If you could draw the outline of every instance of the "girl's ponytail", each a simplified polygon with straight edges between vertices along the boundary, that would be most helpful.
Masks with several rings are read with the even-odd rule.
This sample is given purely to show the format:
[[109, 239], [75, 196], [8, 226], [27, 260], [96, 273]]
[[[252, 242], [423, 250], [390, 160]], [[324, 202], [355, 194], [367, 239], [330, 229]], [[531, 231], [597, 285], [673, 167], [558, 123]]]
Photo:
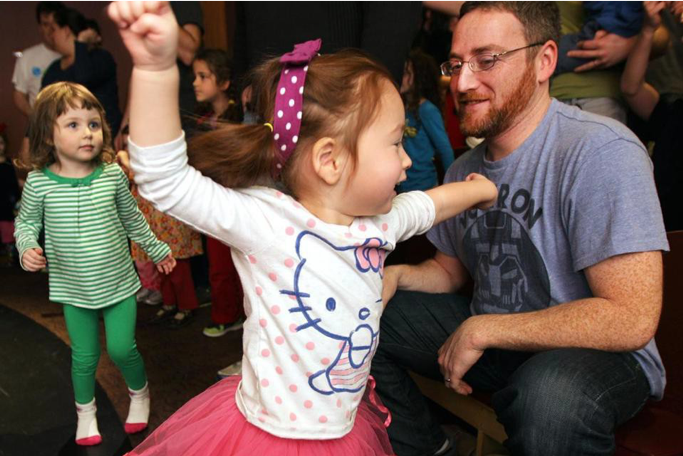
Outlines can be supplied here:
[[272, 131], [267, 125], [261, 124], [242, 125], [230, 124], [223, 124], [215, 130], [198, 135], [189, 142], [189, 163], [202, 173], [222, 185], [231, 188], [244, 188], [256, 185], [264, 185], [268, 186], [273, 184], [270, 174], [275, 158], [275, 151]]

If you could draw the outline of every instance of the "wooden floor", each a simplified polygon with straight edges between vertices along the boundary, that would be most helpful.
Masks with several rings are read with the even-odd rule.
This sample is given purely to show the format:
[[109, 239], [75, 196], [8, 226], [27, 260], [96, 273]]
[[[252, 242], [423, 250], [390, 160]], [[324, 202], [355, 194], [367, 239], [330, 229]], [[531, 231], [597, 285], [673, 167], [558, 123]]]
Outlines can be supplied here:
[[[231, 333], [219, 338], [208, 338], [202, 334], [202, 329], [210, 321], [210, 306], [198, 309], [194, 321], [184, 328], [174, 330], [156, 326], [140, 326], [137, 330], [137, 344], [145, 362], [151, 391], [152, 405], [149, 430], [154, 429], [189, 399], [216, 382], [216, 371], [240, 359], [242, 330]], [[28, 273], [16, 267], [9, 268], [1, 267], [0, 272], [0, 304], [22, 313], [48, 329], [68, 344], [69, 341], [62, 312], [62, 305], [48, 302], [48, 275], [43, 273]], [[104, 328], [102, 324], [100, 335], [103, 349], [97, 373], [97, 380], [107, 393], [123, 423], [127, 415], [129, 401], [123, 377], [106, 353], [104, 338]], [[151, 317], [157, 309], [141, 304], [138, 310], [138, 321], [143, 321]], [[143, 440], [147, 433], [130, 437], [134, 447]], [[65, 413], [75, 413], [75, 409], [63, 411]]]

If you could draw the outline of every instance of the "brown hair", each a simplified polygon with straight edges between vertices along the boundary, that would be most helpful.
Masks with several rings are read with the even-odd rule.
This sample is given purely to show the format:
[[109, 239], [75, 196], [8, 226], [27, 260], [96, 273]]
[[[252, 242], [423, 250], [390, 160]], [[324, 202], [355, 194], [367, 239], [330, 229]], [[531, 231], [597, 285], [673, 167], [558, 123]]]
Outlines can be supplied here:
[[[296, 150], [282, 169], [281, 179], [285, 189], [293, 193], [299, 176], [297, 163], [317, 140], [323, 137], [334, 137], [352, 157], [352, 164], [356, 162], [358, 137], [372, 122], [378, 111], [385, 84], [395, 85], [389, 71], [359, 51], [347, 50], [332, 54], [315, 57], [309, 65], [303, 96], [302, 122]], [[255, 185], [274, 185], [270, 175], [277, 153], [273, 134], [268, 126], [259, 123], [255, 125], [223, 125], [216, 130], [196, 137], [190, 144], [190, 161], [199, 171], [225, 186], [233, 188], [243, 188]], [[272, 123], [276, 92], [281, 69], [278, 57], [265, 62], [254, 70], [252, 77], [256, 111], [262, 122]]]
[[[559, 42], [561, 31], [561, 25], [559, 9], [555, 2], [515, 1], [472, 1], [463, 3], [460, 13], [461, 18], [466, 14], [475, 10], [494, 11], [502, 11], [511, 13], [519, 20], [523, 27], [527, 44], [538, 43], [545, 43], [550, 40]], [[526, 54], [530, 57], [535, 56], [538, 51], [538, 47], [528, 49]]]
[[29, 135], [30, 146], [29, 155], [30, 163], [16, 163], [23, 168], [38, 170], [57, 162], [54, 145], [54, 129], [57, 118], [70, 109], [95, 109], [101, 117], [103, 138], [103, 145], [101, 153], [92, 160], [97, 165], [103, 162], [111, 163], [114, 159], [115, 153], [111, 146], [111, 132], [106, 120], [104, 108], [93, 94], [81, 85], [69, 82], [58, 82], [43, 88], [38, 95], [30, 118]]

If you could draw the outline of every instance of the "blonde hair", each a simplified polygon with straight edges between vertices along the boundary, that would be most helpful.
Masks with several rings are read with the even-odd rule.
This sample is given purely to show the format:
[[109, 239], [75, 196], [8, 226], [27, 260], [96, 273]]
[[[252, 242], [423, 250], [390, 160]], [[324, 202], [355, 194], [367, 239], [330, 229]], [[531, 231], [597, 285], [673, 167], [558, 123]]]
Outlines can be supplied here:
[[69, 82], [58, 82], [43, 88], [38, 95], [30, 118], [29, 135], [30, 146], [29, 151], [29, 163], [17, 162], [21, 168], [38, 170], [57, 162], [54, 144], [54, 128], [58, 117], [64, 114], [70, 109], [79, 109], [96, 110], [100, 116], [102, 124], [103, 144], [101, 153], [92, 160], [97, 165], [103, 162], [110, 163], [115, 159], [115, 153], [111, 146], [111, 132], [106, 120], [104, 108], [94, 95], [84, 86]]
[[[284, 189], [294, 193], [299, 175], [297, 164], [305, 153], [321, 137], [335, 137], [353, 158], [352, 163], [356, 163], [358, 138], [377, 115], [386, 83], [395, 85], [388, 70], [359, 51], [346, 50], [333, 54], [315, 57], [309, 65], [304, 88], [301, 126], [296, 149], [282, 170], [281, 179]], [[277, 152], [272, 131], [261, 122], [272, 123], [276, 92], [281, 69], [279, 58], [272, 58], [256, 68], [251, 75], [256, 111], [262, 121], [254, 125], [222, 125], [217, 130], [196, 136], [190, 144], [190, 162], [200, 171], [222, 185], [233, 188], [243, 188], [255, 185], [274, 185], [271, 175]]]

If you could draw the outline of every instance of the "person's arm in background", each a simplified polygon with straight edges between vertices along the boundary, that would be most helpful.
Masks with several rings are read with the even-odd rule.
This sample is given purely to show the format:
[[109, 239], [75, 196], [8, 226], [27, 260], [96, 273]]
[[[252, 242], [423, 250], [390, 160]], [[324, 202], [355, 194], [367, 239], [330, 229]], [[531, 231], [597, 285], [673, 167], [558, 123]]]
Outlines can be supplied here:
[[24, 93], [14, 88], [13, 93], [13, 100], [16, 106], [21, 112], [23, 114], [27, 117], [30, 115], [31, 109], [29, 102], [28, 95], [27, 93]]
[[449, 16], [460, 17], [460, 10], [464, 1], [423, 1], [422, 3], [424, 7], [440, 12]]
[[636, 115], [647, 121], [651, 115], [660, 98], [659, 94], [656, 89], [645, 81], [645, 76], [656, 30], [660, 27], [662, 21], [660, 13], [666, 6], [666, 1], [646, 2], [644, 6], [646, 14], [642, 29], [629, 56], [621, 78], [621, 89], [627, 102]]
[[201, 47], [201, 39], [202, 33], [200, 28], [195, 24], [186, 24], [179, 27], [179, 37], [178, 58], [186, 65], [190, 66], [198, 49]]
[[[603, 30], [598, 30], [593, 39], [580, 42], [578, 44], [579, 49], [568, 52], [567, 56], [575, 58], [589, 59], [588, 62], [576, 68], [574, 72], [579, 72], [610, 68], [611, 67], [626, 60], [633, 48], [638, 37], [636, 36], [626, 38], [613, 33], [609, 33]], [[654, 33], [653, 40], [652, 50], [650, 54], [650, 59], [658, 57], [665, 53], [670, 43], [670, 36], [668, 30], [661, 23]]]
[[192, 2], [171, 2], [171, 6], [178, 23], [178, 59], [187, 66], [191, 66], [192, 62], [197, 51], [202, 46], [203, 24], [203, 17], [200, 2], [194, 1]]
[[422, 4], [418, 2], [362, 2], [363, 28], [360, 47], [386, 66], [394, 78], [395, 82], [400, 85], [402, 78], [405, 61], [420, 24]]

